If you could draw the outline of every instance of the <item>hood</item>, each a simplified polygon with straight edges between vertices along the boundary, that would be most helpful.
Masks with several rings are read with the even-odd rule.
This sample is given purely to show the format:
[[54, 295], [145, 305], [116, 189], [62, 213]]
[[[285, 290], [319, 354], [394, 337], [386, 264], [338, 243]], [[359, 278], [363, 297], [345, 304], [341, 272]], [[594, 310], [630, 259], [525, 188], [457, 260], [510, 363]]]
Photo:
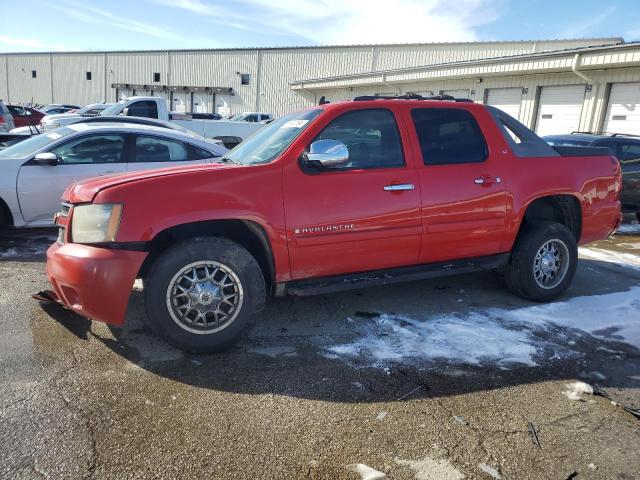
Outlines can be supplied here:
[[208, 171], [240, 167], [236, 164], [220, 163], [215, 163], [211, 164], [202, 164], [185, 167], [174, 167], [125, 173], [92, 178], [69, 185], [62, 196], [63, 200], [75, 204], [92, 202], [96, 195], [100, 192], [106, 189], [124, 184], [161, 177], [193, 174], [198, 175]]

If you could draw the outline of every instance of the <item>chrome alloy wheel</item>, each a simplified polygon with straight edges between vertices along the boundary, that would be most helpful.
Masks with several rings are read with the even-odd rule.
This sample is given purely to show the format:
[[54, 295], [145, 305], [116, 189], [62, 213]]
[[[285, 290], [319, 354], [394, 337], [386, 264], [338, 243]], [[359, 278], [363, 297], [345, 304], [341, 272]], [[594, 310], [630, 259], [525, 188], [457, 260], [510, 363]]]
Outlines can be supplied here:
[[241, 283], [238, 277], [229, 267], [214, 261], [199, 261], [187, 265], [176, 274], [169, 283], [166, 296], [167, 307], [173, 320], [184, 330], [197, 334], [209, 334], [217, 332], [227, 327], [235, 320], [241, 309], [244, 295]]
[[538, 286], [544, 289], [552, 289], [558, 286], [563, 280], [568, 272], [570, 259], [568, 248], [564, 242], [558, 239], [552, 239], [545, 242], [538, 251], [534, 259], [533, 268], [533, 272], [534, 278]]

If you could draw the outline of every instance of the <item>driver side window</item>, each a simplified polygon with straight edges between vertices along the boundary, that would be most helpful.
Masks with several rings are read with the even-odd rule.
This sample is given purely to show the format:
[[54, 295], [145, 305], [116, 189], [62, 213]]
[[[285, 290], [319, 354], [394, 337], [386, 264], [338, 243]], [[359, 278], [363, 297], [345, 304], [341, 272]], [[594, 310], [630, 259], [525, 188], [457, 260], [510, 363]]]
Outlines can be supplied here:
[[364, 109], [345, 113], [330, 122], [314, 141], [321, 140], [337, 140], [346, 145], [349, 152], [349, 159], [348, 163], [330, 168], [333, 170], [383, 168], [401, 167], [405, 164], [400, 136], [394, 115], [391, 111], [384, 109]]
[[107, 134], [103, 135], [92, 135], [74, 139], [66, 143], [51, 150], [58, 157], [60, 164], [90, 164], [119, 163], [123, 162], [123, 153], [125, 141], [123, 135], [117, 134]]

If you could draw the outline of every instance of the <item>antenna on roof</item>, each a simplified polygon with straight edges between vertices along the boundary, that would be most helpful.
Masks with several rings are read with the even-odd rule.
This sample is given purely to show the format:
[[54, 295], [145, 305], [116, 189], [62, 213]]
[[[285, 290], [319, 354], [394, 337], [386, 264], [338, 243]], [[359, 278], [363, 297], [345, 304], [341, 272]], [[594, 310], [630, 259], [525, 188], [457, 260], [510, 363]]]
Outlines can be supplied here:
[[321, 105], [327, 104], [331, 102], [325, 99], [327, 98], [324, 95], [320, 97], [319, 102], [318, 104]]

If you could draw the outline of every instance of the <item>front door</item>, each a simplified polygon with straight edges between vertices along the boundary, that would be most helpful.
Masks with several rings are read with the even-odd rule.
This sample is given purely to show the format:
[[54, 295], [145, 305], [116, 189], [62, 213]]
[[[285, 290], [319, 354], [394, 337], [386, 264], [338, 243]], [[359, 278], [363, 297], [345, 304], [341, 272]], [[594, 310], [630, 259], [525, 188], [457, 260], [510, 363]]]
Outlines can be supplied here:
[[349, 153], [349, 162], [337, 167], [318, 169], [310, 168], [299, 162], [288, 162], [283, 172], [285, 209], [292, 279], [317, 277], [381, 269], [416, 264], [418, 259], [422, 226], [419, 211], [419, 194], [418, 175], [412, 164], [412, 159], [403, 147], [403, 136], [393, 113], [386, 109], [362, 109], [341, 114], [331, 120], [314, 140], [339, 140], [347, 146]]
[[416, 148], [422, 156], [419, 169], [424, 236], [421, 252], [421, 263], [426, 263], [490, 255], [500, 253], [505, 228], [506, 214], [505, 182], [498, 163], [497, 152], [490, 149], [475, 117], [470, 111], [460, 107], [436, 108], [412, 108], [410, 115], [415, 131]]
[[92, 134], [74, 138], [66, 142], [53, 147], [49, 151], [57, 155], [59, 162], [57, 166], [41, 165], [31, 161], [22, 166], [19, 172], [17, 183], [18, 198], [22, 215], [26, 222], [47, 222], [52, 220], [53, 214], [59, 210], [62, 194], [68, 185], [88, 178], [116, 173], [125, 172], [124, 152], [125, 138], [124, 134]]

